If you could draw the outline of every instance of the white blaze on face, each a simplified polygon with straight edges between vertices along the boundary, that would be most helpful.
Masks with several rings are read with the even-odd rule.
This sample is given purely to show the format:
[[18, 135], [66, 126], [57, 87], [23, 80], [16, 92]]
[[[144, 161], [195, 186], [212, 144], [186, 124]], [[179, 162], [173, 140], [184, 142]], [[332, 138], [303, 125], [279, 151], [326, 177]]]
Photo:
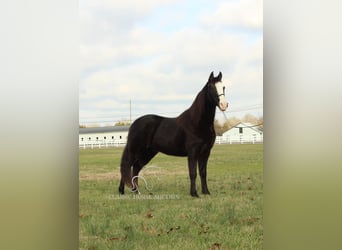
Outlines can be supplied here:
[[221, 111], [225, 111], [227, 109], [228, 105], [228, 104], [225, 97], [225, 85], [221, 82], [217, 82], [215, 85], [219, 98], [219, 105], [218, 105]]

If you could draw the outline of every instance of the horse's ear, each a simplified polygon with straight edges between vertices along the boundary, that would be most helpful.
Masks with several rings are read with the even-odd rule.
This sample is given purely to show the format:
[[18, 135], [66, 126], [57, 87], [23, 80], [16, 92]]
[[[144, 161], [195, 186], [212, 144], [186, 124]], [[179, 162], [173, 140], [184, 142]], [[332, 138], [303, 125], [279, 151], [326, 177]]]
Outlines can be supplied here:
[[217, 78], [219, 82], [220, 80], [221, 82], [222, 77], [222, 73], [220, 71], [218, 76]]
[[211, 82], [214, 77], [214, 73], [212, 71], [209, 77], [208, 82]]

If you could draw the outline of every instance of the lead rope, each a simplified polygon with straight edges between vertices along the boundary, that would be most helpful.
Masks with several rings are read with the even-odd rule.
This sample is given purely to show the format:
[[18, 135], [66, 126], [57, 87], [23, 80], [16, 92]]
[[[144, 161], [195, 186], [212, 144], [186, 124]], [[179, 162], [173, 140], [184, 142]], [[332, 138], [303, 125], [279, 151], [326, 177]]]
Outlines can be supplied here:
[[227, 123], [228, 121], [228, 119], [224, 111], [221, 110], [221, 111], [223, 114], [226, 121]]

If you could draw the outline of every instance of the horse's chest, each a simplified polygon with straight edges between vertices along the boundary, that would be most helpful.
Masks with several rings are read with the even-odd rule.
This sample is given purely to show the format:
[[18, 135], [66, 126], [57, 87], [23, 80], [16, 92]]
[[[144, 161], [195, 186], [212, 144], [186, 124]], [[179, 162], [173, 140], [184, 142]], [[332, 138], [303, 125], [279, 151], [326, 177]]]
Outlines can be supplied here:
[[205, 129], [207, 130], [202, 130], [197, 136], [203, 141], [204, 141], [205, 144], [210, 144], [214, 142], [216, 137], [216, 133], [215, 133], [214, 129]]

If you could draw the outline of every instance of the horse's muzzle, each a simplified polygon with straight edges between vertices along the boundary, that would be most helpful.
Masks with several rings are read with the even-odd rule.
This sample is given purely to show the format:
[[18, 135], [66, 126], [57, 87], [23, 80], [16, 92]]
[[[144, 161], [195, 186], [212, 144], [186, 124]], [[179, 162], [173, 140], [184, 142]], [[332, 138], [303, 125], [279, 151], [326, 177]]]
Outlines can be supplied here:
[[226, 102], [219, 102], [219, 105], [218, 106], [221, 111], [225, 111], [228, 107], [228, 103]]

